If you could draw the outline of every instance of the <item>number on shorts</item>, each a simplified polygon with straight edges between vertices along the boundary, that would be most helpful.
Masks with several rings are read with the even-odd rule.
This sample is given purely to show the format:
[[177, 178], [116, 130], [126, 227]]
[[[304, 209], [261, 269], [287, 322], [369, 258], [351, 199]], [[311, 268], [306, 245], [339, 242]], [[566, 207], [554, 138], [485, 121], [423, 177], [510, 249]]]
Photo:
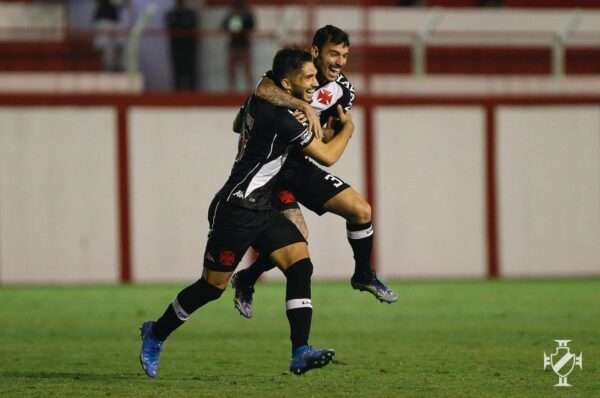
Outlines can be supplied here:
[[324, 178], [325, 180], [332, 181], [335, 188], [338, 188], [343, 185], [343, 181], [336, 177], [330, 174], [327, 174]]

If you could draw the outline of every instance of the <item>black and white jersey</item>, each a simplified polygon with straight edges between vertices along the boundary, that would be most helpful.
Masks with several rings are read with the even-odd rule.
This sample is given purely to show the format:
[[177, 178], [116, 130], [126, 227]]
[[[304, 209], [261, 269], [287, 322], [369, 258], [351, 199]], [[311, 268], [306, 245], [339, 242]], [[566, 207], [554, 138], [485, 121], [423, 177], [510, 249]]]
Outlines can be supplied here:
[[[316, 112], [320, 117], [321, 124], [325, 125], [328, 121], [329, 116], [337, 117], [337, 105], [340, 104], [345, 111], [351, 110], [355, 97], [355, 91], [353, 86], [344, 74], [341, 73], [335, 81], [327, 81], [319, 85], [318, 89], [313, 93], [311, 105]], [[272, 70], [263, 75], [274, 81]]]
[[271, 209], [273, 178], [278, 174], [290, 151], [294, 147], [300, 150], [310, 144], [313, 138], [313, 134], [306, 125], [299, 123], [292, 114], [292, 110], [284, 107], [277, 107], [255, 96], [250, 96], [243, 107], [243, 124], [239, 142], [238, 153], [229, 178], [217, 195], [222, 199], [237, 206], [254, 209]]
[[[326, 125], [330, 116], [337, 117], [337, 105], [340, 104], [345, 111], [351, 110], [355, 97], [355, 91], [353, 86], [344, 74], [341, 73], [335, 81], [327, 81], [321, 84], [313, 94], [311, 105], [318, 115], [322, 126]], [[292, 151], [292, 158], [299, 160], [307, 157], [299, 150]], [[264, 76], [274, 81], [272, 71], [267, 71]]]
[[355, 97], [355, 91], [353, 86], [344, 74], [340, 73], [337, 79], [332, 82], [328, 81], [320, 85], [318, 89], [313, 93], [311, 105], [319, 116], [322, 125], [326, 124], [330, 116], [337, 117], [337, 105], [341, 105], [346, 112], [352, 108]]

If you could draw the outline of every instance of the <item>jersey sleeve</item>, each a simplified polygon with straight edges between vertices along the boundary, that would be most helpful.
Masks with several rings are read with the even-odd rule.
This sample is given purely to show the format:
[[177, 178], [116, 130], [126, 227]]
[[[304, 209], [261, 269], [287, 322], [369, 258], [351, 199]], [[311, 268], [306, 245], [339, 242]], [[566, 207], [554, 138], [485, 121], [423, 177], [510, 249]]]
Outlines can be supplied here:
[[271, 70], [269, 70], [262, 75], [256, 84], [254, 88], [254, 92], [255, 94], [258, 87], [262, 82], [265, 78], [272, 80], [274, 82], [273, 74]]
[[314, 135], [306, 123], [301, 123], [296, 120], [292, 113], [292, 110], [286, 109], [280, 119], [281, 125], [281, 130], [279, 130], [279, 134], [290, 144], [299, 146], [301, 148], [308, 146], [314, 138]]
[[242, 133], [243, 125], [243, 121], [246, 108], [249, 103], [250, 99], [250, 97], [248, 97], [245, 101], [243, 105], [239, 108], [238, 112], [234, 118], [232, 132], [238, 134]]
[[351, 110], [355, 99], [355, 90], [352, 84], [344, 75], [340, 75], [338, 82], [342, 88], [343, 93], [338, 102], [343, 108], [346, 111]]

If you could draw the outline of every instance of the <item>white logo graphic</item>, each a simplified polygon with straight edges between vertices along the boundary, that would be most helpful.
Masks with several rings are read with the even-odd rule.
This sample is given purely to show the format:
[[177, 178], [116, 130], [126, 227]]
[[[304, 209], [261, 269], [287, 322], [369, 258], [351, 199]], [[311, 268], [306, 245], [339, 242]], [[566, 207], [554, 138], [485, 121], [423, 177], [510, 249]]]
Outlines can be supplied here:
[[544, 351], [544, 369], [545, 371], [549, 365], [559, 378], [558, 384], [553, 385], [556, 387], [572, 387], [567, 381], [567, 377], [577, 365], [581, 370], [583, 360], [581, 352], [578, 357], [575, 354], [571, 353], [568, 344], [572, 340], [555, 340], [558, 344], [554, 353], [548, 356]]
[[300, 140], [300, 144], [301, 146], [306, 145], [311, 138], [312, 138], [313, 134], [310, 130], [306, 129], [302, 134]]
[[242, 199], [244, 199], [244, 195], [242, 191], [240, 190], [236, 191], [233, 195], [235, 197]]

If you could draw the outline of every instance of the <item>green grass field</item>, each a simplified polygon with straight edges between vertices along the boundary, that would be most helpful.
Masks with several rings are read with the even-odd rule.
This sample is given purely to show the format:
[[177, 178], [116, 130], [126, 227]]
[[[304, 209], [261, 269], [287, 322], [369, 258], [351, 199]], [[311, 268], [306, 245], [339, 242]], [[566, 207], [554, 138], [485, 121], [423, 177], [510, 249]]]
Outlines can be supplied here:
[[[148, 379], [140, 369], [138, 361], [139, 344], [138, 327], [144, 319], [157, 318], [182, 285], [160, 286], [0, 287], [0, 397], [326, 397], [600, 397], [600, 280], [398, 282], [391, 284], [402, 296], [395, 305], [380, 304], [367, 294], [352, 291], [347, 283], [316, 283], [313, 288], [314, 313], [311, 343], [316, 346], [336, 348], [336, 361], [327, 367], [298, 377], [287, 372], [289, 361], [288, 329], [283, 302], [284, 286], [276, 283], [258, 285], [255, 305], [256, 315], [252, 320], [242, 319], [232, 307], [232, 292], [229, 288], [220, 300], [201, 310], [167, 341], [161, 360], [161, 374], [158, 380]], [[572, 388], [552, 387], [559, 380], [551, 370], [543, 371], [543, 353], [554, 353], [556, 337], [572, 339], [571, 352], [583, 352], [583, 370], [575, 369], [569, 377]]]

